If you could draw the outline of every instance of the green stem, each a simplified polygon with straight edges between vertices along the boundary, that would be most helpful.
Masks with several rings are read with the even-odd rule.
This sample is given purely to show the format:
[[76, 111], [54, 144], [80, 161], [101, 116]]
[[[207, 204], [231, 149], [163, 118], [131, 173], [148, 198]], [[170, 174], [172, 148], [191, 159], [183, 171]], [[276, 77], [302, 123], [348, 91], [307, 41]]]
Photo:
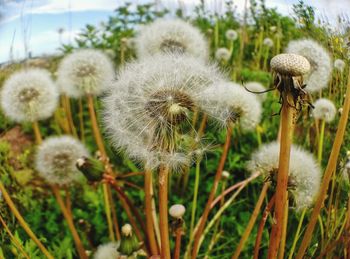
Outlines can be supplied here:
[[299, 222], [296, 232], [291, 249], [290, 250], [288, 259], [292, 259], [293, 257], [293, 256], [296, 246], [298, 239], [299, 241], [300, 233], [302, 225], [306, 212], [307, 209], [305, 208], [302, 212]]
[[319, 139], [318, 146], [318, 161], [321, 166], [322, 159], [323, 147], [324, 140], [325, 124], [325, 120], [322, 120], [321, 122], [321, 126]]
[[194, 194], [192, 204], [191, 222], [190, 225], [190, 239], [189, 243], [191, 246], [194, 237], [193, 235], [195, 220], [198, 195], [199, 184], [200, 174], [200, 159], [197, 159], [196, 163], [195, 178]]

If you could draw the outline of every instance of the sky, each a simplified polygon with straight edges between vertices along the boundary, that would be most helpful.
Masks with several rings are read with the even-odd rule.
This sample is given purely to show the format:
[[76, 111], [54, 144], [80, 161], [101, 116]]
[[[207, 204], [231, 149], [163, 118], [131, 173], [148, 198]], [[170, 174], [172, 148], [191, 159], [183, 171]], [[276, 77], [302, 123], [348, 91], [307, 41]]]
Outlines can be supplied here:
[[[98, 26], [102, 21], [106, 21], [116, 8], [126, 2], [131, 2], [134, 4], [151, 2], [152, 0], [42, 0], [0, 0], [0, 63], [6, 62], [12, 59], [23, 59], [29, 50], [33, 56], [56, 53], [61, 43], [69, 43], [74, 41], [74, 38], [87, 23]], [[306, 3], [316, 7], [316, 12], [318, 16], [326, 16], [335, 23], [337, 14], [341, 14], [350, 9], [350, 0], [305, 0]], [[198, 4], [201, 0], [153, 0], [168, 8], [178, 8], [180, 4], [184, 9], [189, 14], [194, 6]], [[267, 7], [275, 7], [282, 13], [287, 15], [292, 13], [292, 4], [297, 3], [299, 0], [266, 0]], [[213, 10], [222, 10], [221, 6], [224, 0], [206, 0], [208, 7]], [[234, 4], [239, 12], [243, 10], [245, 0], [234, 0]], [[59, 34], [58, 30], [63, 28], [63, 33]]]

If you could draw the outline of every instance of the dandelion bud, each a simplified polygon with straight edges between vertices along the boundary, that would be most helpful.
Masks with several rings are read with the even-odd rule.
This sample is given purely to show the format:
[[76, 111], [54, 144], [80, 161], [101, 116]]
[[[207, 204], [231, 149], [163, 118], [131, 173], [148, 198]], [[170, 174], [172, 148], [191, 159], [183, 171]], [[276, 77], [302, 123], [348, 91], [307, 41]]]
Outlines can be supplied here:
[[76, 166], [78, 170], [82, 172], [87, 179], [91, 182], [100, 181], [102, 180], [103, 173], [105, 172], [105, 167], [103, 163], [99, 160], [89, 157], [80, 157], [76, 162]]
[[169, 212], [170, 216], [176, 219], [178, 219], [182, 218], [185, 213], [186, 209], [185, 208], [182, 204], [175, 204], [170, 207]]
[[132, 233], [132, 228], [130, 224], [125, 224], [122, 228], [122, 232], [124, 236], [130, 236]]
[[227, 180], [230, 176], [230, 173], [227, 171], [223, 171], [222, 174], [223, 179]]
[[127, 224], [125, 224], [122, 228], [122, 238], [120, 242], [119, 252], [123, 255], [125, 255], [129, 256], [136, 252], [140, 250], [140, 245], [137, 239], [136, 235], [133, 235], [131, 225]]

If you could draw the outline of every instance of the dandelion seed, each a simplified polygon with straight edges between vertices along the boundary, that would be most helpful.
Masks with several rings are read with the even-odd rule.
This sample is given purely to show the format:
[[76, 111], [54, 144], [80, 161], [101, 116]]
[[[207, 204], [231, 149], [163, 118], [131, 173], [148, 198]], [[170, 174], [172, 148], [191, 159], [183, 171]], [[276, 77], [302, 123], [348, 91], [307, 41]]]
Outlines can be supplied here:
[[344, 69], [345, 69], [346, 63], [341, 59], [336, 59], [334, 62], [334, 68], [340, 72], [343, 73]]
[[76, 161], [83, 156], [88, 156], [88, 152], [82, 143], [72, 137], [68, 136], [62, 136], [58, 137], [52, 137], [47, 139], [39, 146], [35, 161], [37, 171], [38, 171], [40, 176], [44, 178], [48, 183], [63, 186], [69, 185], [77, 181], [82, 175], [76, 167]]
[[310, 92], [315, 92], [327, 87], [329, 81], [331, 76], [332, 69], [332, 65], [331, 58], [327, 50], [324, 49], [320, 44], [313, 40], [306, 39], [291, 41], [288, 45], [286, 52], [291, 53], [297, 54], [305, 57], [309, 62], [311, 66], [311, 69], [305, 80], [307, 85], [306, 90]]
[[215, 58], [219, 61], [228, 61], [230, 59], [231, 55], [230, 51], [226, 48], [220, 48], [216, 50], [215, 54]]
[[189, 55], [203, 60], [207, 60], [209, 51], [207, 42], [201, 32], [196, 28], [190, 24], [177, 18], [176, 20], [158, 20], [141, 28], [135, 40], [137, 53], [139, 58], [144, 58], [160, 53], [179, 53]]
[[[288, 185], [289, 191], [292, 195], [297, 210], [302, 209], [311, 205], [319, 192], [322, 174], [320, 168], [317, 163], [312, 154], [295, 145], [292, 145], [291, 152]], [[254, 152], [251, 159], [247, 164], [247, 169], [254, 174], [257, 171], [261, 172], [264, 178], [276, 182], [279, 162], [280, 144], [275, 142], [264, 145]]]
[[90, 49], [82, 49], [75, 52], [64, 57], [59, 66], [57, 73], [57, 82], [61, 92], [70, 97], [77, 98], [88, 94], [95, 95], [99, 95], [109, 87], [115, 75], [114, 69], [112, 63], [106, 54], [98, 50]]
[[336, 115], [337, 111], [335, 106], [333, 102], [329, 100], [324, 98], [320, 98], [313, 104], [315, 108], [313, 109], [312, 113], [314, 118], [324, 120], [329, 123], [329, 122], [333, 121]]
[[231, 29], [226, 31], [225, 35], [228, 40], [235, 41], [238, 37], [238, 33], [234, 30]]
[[45, 119], [51, 117], [57, 107], [59, 94], [57, 88], [53, 82], [48, 71], [41, 69], [32, 69], [34, 68], [20, 71], [13, 74], [6, 80], [2, 89], [1, 90], [1, 106], [4, 112], [4, 114], [14, 121], [19, 122], [25, 122], [27, 121], [32, 122]]
[[231, 123], [237, 123], [241, 126], [243, 130], [249, 131], [254, 129], [260, 121], [262, 109], [261, 108], [261, 104], [256, 97], [247, 91], [241, 86], [237, 84], [228, 82], [225, 82], [220, 84], [214, 85], [202, 92], [202, 96], [204, 104], [203, 109], [212, 117], [217, 120], [225, 126]]

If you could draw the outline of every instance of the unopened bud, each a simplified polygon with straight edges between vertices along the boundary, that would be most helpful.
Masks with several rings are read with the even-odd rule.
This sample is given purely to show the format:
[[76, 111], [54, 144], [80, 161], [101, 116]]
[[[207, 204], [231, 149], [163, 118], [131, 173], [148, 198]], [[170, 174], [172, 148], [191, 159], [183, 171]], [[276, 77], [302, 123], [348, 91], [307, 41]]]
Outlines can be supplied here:
[[169, 210], [169, 212], [170, 216], [177, 219], [182, 218], [182, 217], [185, 213], [186, 209], [185, 208], [182, 204], [176, 204], [172, 206], [171, 206]]
[[77, 158], [76, 165], [77, 169], [82, 172], [87, 179], [92, 182], [101, 180], [104, 172], [105, 170], [104, 164], [99, 160], [88, 157], [82, 157], [78, 159]]

